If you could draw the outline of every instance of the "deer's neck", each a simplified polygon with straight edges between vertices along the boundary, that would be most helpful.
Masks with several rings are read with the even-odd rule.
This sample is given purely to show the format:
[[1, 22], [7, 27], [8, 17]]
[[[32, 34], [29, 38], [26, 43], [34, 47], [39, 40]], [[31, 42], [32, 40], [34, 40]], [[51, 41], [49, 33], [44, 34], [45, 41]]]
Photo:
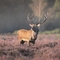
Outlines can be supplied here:
[[39, 31], [39, 29], [37, 28], [33, 28], [35, 29], [31, 28], [31, 30], [35, 32], [36, 34], [37, 35]]
[[37, 38], [37, 36], [39, 31], [36, 30], [36, 31], [32, 29], [31, 28], [32, 33], [32, 37], [35, 41]]

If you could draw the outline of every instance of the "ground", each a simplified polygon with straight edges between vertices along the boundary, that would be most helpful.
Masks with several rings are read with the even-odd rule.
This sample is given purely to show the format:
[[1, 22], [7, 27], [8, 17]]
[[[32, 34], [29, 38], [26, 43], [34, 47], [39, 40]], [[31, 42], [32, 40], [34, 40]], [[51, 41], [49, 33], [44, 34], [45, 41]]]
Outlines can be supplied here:
[[35, 45], [31, 44], [31, 46], [27, 46], [26, 43], [24, 45], [20, 45], [19, 42], [18, 37], [17, 39], [17, 35], [5, 34], [0, 34], [0, 60], [60, 60], [60, 39], [58, 34], [51, 34], [49, 35], [39, 34], [37, 40], [35, 41]]

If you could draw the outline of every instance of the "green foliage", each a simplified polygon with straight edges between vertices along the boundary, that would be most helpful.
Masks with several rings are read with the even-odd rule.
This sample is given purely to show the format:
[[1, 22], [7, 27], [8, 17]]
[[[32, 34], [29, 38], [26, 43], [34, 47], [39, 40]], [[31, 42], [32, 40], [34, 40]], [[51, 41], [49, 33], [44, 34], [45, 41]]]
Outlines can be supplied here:
[[54, 29], [56, 30], [48, 31], [40, 32], [40, 34], [60, 34], [60, 29]]
[[18, 30], [16, 31], [15, 31], [11, 34], [17, 34]]
[[54, 9], [57, 9], [55, 10], [60, 9], [60, 0], [56, 0], [54, 5]]
[[56, 19], [60, 18], [60, 12], [56, 12], [55, 16], [55, 20]]
[[56, 19], [60, 18], [60, 0], [56, 0], [54, 5], [53, 8], [54, 9], [56, 14], [55, 15], [55, 19]]

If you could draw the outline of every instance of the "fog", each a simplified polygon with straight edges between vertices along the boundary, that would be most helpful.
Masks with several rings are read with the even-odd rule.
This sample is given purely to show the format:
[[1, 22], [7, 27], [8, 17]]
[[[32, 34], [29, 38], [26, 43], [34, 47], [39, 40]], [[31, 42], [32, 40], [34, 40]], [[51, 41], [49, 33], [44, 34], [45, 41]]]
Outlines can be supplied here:
[[41, 30], [50, 30], [48, 29], [52, 30], [50, 29], [60, 28], [60, 23], [59, 19], [56, 21], [52, 20], [50, 16], [52, 16], [52, 14], [54, 14], [53, 10], [51, 8], [54, 4], [55, 0], [51, 1], [53, 0], [48, 0], [47, 2], [43, 0], [0, 0], [0, 33], [11, 32], [16, 31], [14, 30], [24, 29], [22, 28], [26, 29], [30, 29], [29, 22], [27, 20], [27, 16], [30, 12], [30, 14], [34, 13], [37, 18], [38, 16], [38, 19], [36, 20], [42, 19], [40, 18], [44, 16], [42, 15], [48, 11], [49, 12], [48, 19], [45, 23], [41, 25]]

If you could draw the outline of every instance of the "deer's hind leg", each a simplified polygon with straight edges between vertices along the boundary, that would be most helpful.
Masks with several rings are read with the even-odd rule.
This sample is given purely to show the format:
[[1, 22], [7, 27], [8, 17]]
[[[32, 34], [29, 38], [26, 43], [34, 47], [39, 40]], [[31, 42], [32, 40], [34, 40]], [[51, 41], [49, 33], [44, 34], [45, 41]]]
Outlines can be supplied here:
[[20, 43], [21, 44], [23, 45], [25, 41], [21, 40]]

